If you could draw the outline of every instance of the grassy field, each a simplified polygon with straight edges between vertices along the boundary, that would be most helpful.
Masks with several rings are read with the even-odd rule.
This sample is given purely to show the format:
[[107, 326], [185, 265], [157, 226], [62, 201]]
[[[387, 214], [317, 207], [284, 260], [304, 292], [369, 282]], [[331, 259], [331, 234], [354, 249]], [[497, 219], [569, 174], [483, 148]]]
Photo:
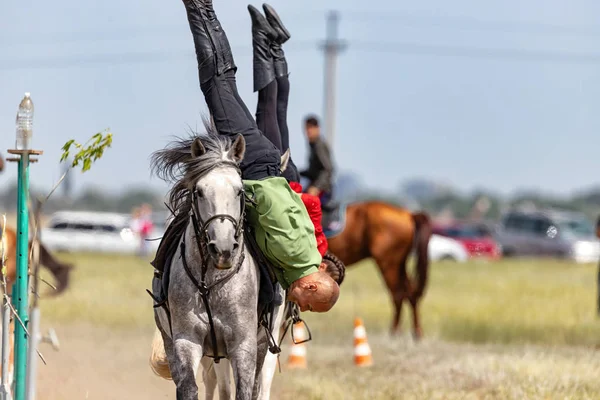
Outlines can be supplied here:
[[[275, 376], [273, 399], [381, 399], [544, 398], [600, 398], [600, 362], [596, 348], [600, 341], [600, 320], [595, 315], [596, 267], [555, 261], [525, 261], [477, 262], [462, 264], [448, 262], [432, 264], [429, 284], [421, 309], [425, 340], [414, 344], [410, 337], [410, 314], [408, 308], [403, 311], [403, 334], [392, 339], [388, 333], [391, 315], [391, 306], [387, 292], [374, 265], [370, 261], [355, 265], [349, 271], [338, 304], [327, 314], [308, 314], [304, 316], [313, 332], [313, 341], [308, 344], [309, 369], [304, 371], [285, 371], [287, 345], [281, 358], [284, 372]], [[53, 374], [84, 373], [85, 368], [76, 366], [85, 353], [96, 359], [130, 366], [129, 371], [139, 370], [139, 387], [130, 385], [119, 376], [118, 367], [107, 368], [101, 380], [117, 380], [121, 391], [141, 393], [152, 386], [152, 398], [172, 398], [172, 382], [164, 382], [150, 374], [147, 364], [148, 349], [153, 328], [152, 301], [144, 290], [150, 287], [152, 268], [147, 261], [134, 258], [99, 255], [61, 255], [77, 264], [71, 288], [63, 297], [42, 301], [43, 325], [53, 325], [63, 337], [64, 351], [54, 356], [56, 364], [69, 363], [69, 367], [59, 367], [53, 372], [40, 371], [42, 383], [54, 380]], [[357, 369], [352, 364], [352, 336], [354, 316], [363, 317], [376, 364], [370, 369]], [[90, 395], [88, 390], [88, 398], [125, 398], [117, 393], [112, 397]], [[67, 394], [58, 391], [55, 398], [66, 398]], [[111, 350], [109, 354], [104, 353], [98, 343]], [[69, 351], [79, 354], [70, 358]]]

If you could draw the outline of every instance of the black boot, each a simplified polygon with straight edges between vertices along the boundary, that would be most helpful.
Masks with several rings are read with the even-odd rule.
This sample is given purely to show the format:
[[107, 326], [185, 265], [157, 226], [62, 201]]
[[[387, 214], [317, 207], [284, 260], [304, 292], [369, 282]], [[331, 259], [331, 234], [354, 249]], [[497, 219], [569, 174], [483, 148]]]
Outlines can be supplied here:
[[271, 44], [277, 37], [277, 32], [271, 26], [263, 15], [252, 5], [248, 5], [248, 9], [250, 13], [252, 21], [253, 60], [254, 82], [254, 92], [258, 91], [264, 88], [276, 78], [273, 62], [273, 57], [271, 53]]
[[276, 11], [269, 5], [265, 3], [263, 4], [263, 8], [267, 20], [277, 34], [275, 41], [271, 45], [271, 53], [272, 53], [276, 77], [288, 76], [288, 67], [282, 47], [282, 44], [288, 41], [291, 37], [291, 33], [286, 29]]
[[219, 21], [213, 8], [212, 0], [183, 0], [186, 9], [190, 27], [194, 40], [201, 84], [209, 80], [214, 76], [223, 74], [230, 70], [237, 71], [228, 39]]

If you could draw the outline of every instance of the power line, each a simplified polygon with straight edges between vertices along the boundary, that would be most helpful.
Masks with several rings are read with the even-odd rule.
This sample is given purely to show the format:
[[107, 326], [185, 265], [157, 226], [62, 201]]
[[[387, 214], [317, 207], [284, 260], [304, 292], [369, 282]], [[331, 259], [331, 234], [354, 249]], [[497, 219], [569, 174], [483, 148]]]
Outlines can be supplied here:
[[[427, 44], [410, 42], [378, 42], [357, 41], [348, 43], [348, 51], [371, 52], [375, 53], [420, 56], [457, 57], [475, 59], [501, 59], [513, 61], [523, 61], [591, 65], [600, 64], [600, 53], [586, 53], [500, 48], [489, 48]], [[92, 67], [98, 65], [122, 65], [152, 63], [169, 62], [180, 60], [194, 60], [194, 50], [132, 52], [124, 53], [109, 53], [94, 55], [80, 55], [64, 57], [0, 60], [0, 71], [5, 71], [35, 69], [56, 69], [78, 67]], [[314, 51], [318, 49], [315, 42], [306, 41], [287, 45], [286, 49], [290, 52], [299, 51]], [[246, 56], [252, 53], [248, 46], [232, 46], [234, 56]]]
[[[4, 71], [40, 69], [59, 69], [77, 67], [93, 67], [99, 65], [126, 65], [150, 63], [172, 62], [179, 60], [195, 60], [195, 53], [193, 49], [188, 50], [156, 51], [117, 53], [108, 53], [92, 55], [86, 54], [79, 54], [74, 56], [47, 58], [14, 59], [10, 60], [0, 60], [0, 71]], [[297, 51], [316, 50], [315, 42], [296, 42], [287, 46], [291, 51]], [[251, 54], [252, 50], [249, 46], [232, 46], [232, 51], [235, 56], [242, 56]]]
[[[353, 20], [353, 23], [360, 22], [372, 24], [379, 24], [386, 21], [409, 26], [428, 28], [442, 28], [462, 30], [471, 30], [492, 31], [505, 33], [563, 34], [586, 36], [600, 36], [600, 26], [578, 26], [543, 23], [539, 22], [484, 20], [469, 16], [438, 16], [429, 14], [388, 11], [366, 11], [348, 10], [337, 13], [347, 19]], [[62, 43], [113, 40], [120, 40], [145, 36], [178, 35], [188, 33], [186, 25], [159, 25], [116, 28], [107, 26], [101, 31], [89, 31], [71, 32], [67, 31], [49, 32], [19, 32], [13, 35], [0, 37], [0, 44], [19, 45], [31, 45], [58, 42]], [[314, 20], [314, 13], [294, 13], [287, 16], [291, 20]], [[250, 23], [244, 19], [229, 20], [227, 24]]]
[[380, 23], [385, 21], [404, 24], [402, 25], [429, 27], [440, 27], [452, 29], [465, 30], [495, 31], [505, 33], [520, 33], [573, 35], [586, 36], [600, 36], [600, 26], [589, 25], [585, 26], [564, 25], [529, 21], [516, 21], [484, 20], [469, 16], [435, 16], [437, 15], [388, 11], [390, 12], [376, 11], [346, 11], [342, 13], [345, 18], [351, 19], [355, 22], [363, 21], [371, 23], [375, 22]]
[[540, 50], [532, 50], [501, 48], [487, 48], [460, 46], [434, 45], [408, 42], [395, 42], [391, 43], [377, 42], [353, 42], [350, 49], [366, 52], [373, 52], [390, 54], [411, 55], [421, 55], [451, 57], [459, 57], [477, 59], [502, 59], [514, 61], [530, 61], [559, 63], [582, 64], [596, 64], [600, 63], [600, 53], [586, 53], [564, 52]]

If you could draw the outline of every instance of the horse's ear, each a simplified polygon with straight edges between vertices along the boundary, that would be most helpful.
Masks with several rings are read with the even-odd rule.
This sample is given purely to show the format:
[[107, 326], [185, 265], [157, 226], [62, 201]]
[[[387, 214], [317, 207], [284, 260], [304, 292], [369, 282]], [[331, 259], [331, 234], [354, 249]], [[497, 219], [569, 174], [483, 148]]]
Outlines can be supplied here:
[[205, 148], [199, 138], [196, 138], [193, 142], [191, 148], [191, 153], [194, 158], [197, 157], [204, 155], [206, 152]]
[[240, 163], [245, 155], [246, 145], [243, 135], [239, 134], [233, 143], [231, 148], [229, 151], [228, 156], [232, 159], [237, 163]]
[[281, 157], [280, 166], [280, 172], [282, 173], [287, 169], [290, 157], [290, 150], [289, 147]]

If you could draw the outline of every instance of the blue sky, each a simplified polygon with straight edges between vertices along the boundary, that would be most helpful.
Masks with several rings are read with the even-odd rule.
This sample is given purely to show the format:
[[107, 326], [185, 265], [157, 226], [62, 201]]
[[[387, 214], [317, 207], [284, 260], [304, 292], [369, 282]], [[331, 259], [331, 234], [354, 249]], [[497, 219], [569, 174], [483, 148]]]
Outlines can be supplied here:
[[[600, 183], [596, 175], [600, 120], [600, 25], [600, 3], [594, 1], [510, 0], [498, 2], [430, 0], [426, 1], [356, 0], [271, 0], [294, 37], [285, 48], [290, 66], [292, 88], [289, 113], [292, 153], [299, 167], [306, 164], [307, 149], [301, 128], [302, 116], [311, 112], [322, 113], [323, 57], [316, 44], [325, 36], [325, 16], [328, 9], [340, 10], [340, 35], [349, 42], [348, 50], [339, 58], [337, 121], [335, 160], [339, 169], [354, 171], [368, 186], [394, 190], [407, 178], [422, 177], [452, 183], [464, 190], [485, 186], [505, 194], [524, 187], [562, 194]], [[14, 117], [23, 92], [30, 91], [35, 104], [34, 146], [45, 151], [40, 163], [31, 167], [31, 179], [34, 186], [49, 187], [60, 177], [59, 158], [61, 145], [70, 138], [82, 141], [106, 127], [114, 132], [114, 145], [90, 172], [74, 176], [78, 190], [90, 184], [115, 193], [127, 187], [150, 186], [164, 191], [167, 185], [149, 175], [149, 153], [164, 146], [172, 135], [180, 135], [190, 126], [199, 126], [206, 107], [199, 89], [192, 41], [181, 0], [122, 0], [87, 1], [57, 0], [50, 2], [3, 2], [0, 8], [0, 151], [14, 146]], [[215, 0], [215, 7], [230, 40], [239, 69], [237, 77], [242, 97], [254, 113], [257, 95], [252, 92], [252, 68], [250, 24], [245, 1]], [[10, 166], [0, 178], [2, 185], [15, 179], [16, 166]], [[547, 53], [597, 55], [593, 57], [547, 57]]]

